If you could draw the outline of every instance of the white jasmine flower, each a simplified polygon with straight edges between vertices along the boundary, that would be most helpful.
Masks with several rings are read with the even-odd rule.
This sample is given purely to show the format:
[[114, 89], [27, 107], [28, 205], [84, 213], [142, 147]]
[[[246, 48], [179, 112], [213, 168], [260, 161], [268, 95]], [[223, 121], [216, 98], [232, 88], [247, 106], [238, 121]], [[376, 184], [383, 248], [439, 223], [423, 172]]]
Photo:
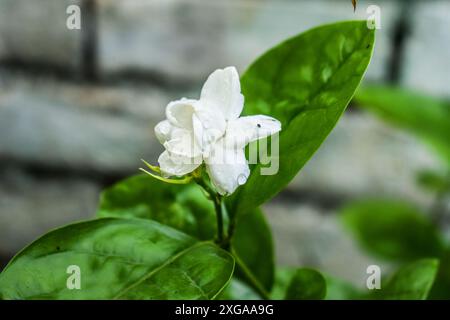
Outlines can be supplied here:
[[155, 126], [156, 136], [166, 149], [160, 156], [158, 160], [162, 175], [166, 177], [175, 176], [183, 176], [193, 171], [204, 162], [212, 183], [221, 195], [233, 193], [238, 186], [245, 183], [250, 173], [249, 167], [245, 155], [245, 148], [248, 143], [271, 135], [281, 130], [281, 125], [279, 121], [271, 117], [261, 115], [240, 117], [244, 104], [244, 98], [241, 92], [239, 76], [235, 67], [215, 70], [208, 78], [203, 86], [199, 100], [188, 99], [184, 98], [180, 100], [171, 102], [166, 107], [166, 119]]

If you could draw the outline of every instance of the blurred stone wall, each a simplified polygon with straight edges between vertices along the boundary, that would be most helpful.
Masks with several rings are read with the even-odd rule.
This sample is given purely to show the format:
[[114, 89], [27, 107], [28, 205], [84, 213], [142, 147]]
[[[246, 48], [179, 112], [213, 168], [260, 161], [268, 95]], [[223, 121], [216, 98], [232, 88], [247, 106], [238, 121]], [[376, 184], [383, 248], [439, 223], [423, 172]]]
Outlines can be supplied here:
[[[375, 54], [365, 80], [375, 82], [390, 82], [448, 98], [450, 90], [450, 16], [450, 1], [359, 1], [355, 14], [349, 0], [208, 0], [0, 0], [0, 257], [6, 260], [26, 244], [49, 229], [72, 221], [90, 218], [94, 214], [100, 189], [137, 171], [142, 157], [154, 163], [161, 150], [153, 135], [153, 126], [163, 118], [166, 103], [184, 96], [197, 97], [202, 83], [209, 73], [220, 66], [235, 65], [242, 73], [253, 59], [278, 42], [319, 24], [349, 19], [367, 19], [366, 9], [371, 3], [381, 6], [381, 28], [378, 32]], [[341, 204], [352, 199], [373, 195], [406, 198], [421, 206], [429, 206], [434, 197], [419, 190], [414, 185], [416, 170], [437, 167], [437, 160], [420, 143], [402, 131], [389, 127], [367, 114], [349, 110], [318, 152], [288, 189], [266, 206], [267, 216], [274, 230], [278, 261], [285, 265], [316, 265], [329, 272], [357, 282], [365, 276], [365, 266], [372, 261], [358, 250], [341, 228], [334, 213]], [[82, 13], [81, 31], [66, 29], [66, 7], [71, 4], [79, 5]]]

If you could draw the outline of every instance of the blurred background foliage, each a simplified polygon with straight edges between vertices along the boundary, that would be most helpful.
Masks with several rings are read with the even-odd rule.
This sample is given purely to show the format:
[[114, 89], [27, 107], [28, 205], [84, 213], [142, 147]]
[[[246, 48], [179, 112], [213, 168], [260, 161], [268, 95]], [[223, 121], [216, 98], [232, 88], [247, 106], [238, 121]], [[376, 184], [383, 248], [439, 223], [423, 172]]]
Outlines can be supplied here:
[[[381, 266], [386, 297], [422, 298], [425, 292], [418, 290], [407, 296], [397, 290], [403, 281], [429, 282], [430, 269], [440, 267], [431, 291], [431, 298], [450, 298], [450, 212], [450, 95], [450, 0], [400, 1], [358, 1], [355, 13], [351, 1], [343, 0], [241, 0], [170, 0], [41, 0], [0, 0], [0, 268], [24, 245], [54, 227], [94, 216], [102, 189], [136, 172], [142, 157], [154, 163], [161, 149], [152, 132], [154, 125], [163, 118], [166, 103], [182, 96], [195, 97], [205, 78], [213, 69], [235, 64], [241, 73], [259, 55], [282, 40], [320, 24], [349, 19], [366, 19], [368, 5], [375, 4], [381, 8], [381, 28], [378, 32], [374, 55], [362, 87], [328, 139], [288, 188], [264, 207], [264, 212], [273, 233], [277, 263], [286, 269], [275, 274], [280, 287], [294, 279], [301, 287], [314, 279], [316, 284], [322, 281], [308, 268], [316, 268], [325, 274], [326, 294], [319, 285], [306, 292], [307, 297], [360, 298], [375, 294], [366, 289], [367, 266], [374, 264]], [[175, 194], [159, 189], [145, 191], [185, 203], [184, 215], [196, 215], [189, 208], [195, 204], [195, 192], [188, 190]], [[66, 29], [66, 7], [71, 4], [79, 5], [82, 12], [82, 30]], [[135, 207], [137, 214], [154, 215], [161, 208]], [[253, 293], [236, 281], [232, 286], [251, 297]], [[209, 231], [194, 229], [188, 222], [183, 228], [192, 233]], [[274, 288], [274, 297], [283, 298], [284, 290]], [[295, 288], [289, 288], [290, 298], [299, 297]], [[168, 211], [176, 213], [181, 210], [175, 205]], [[102, 198], [103, 208], [107, 208], [108, 198]], [[169, 219], [159, 213], [158, 219]], [[296, 271], [291, 267], [305, 267]]]

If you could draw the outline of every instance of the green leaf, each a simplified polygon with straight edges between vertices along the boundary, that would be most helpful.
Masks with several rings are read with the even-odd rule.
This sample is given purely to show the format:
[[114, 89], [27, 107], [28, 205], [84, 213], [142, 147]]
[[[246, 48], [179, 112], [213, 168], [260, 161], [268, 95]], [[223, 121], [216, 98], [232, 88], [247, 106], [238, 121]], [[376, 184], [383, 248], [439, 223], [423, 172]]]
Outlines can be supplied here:
[[320, 300], [325, 298], [327, 289], [325, 279], [319, 272], [312, 269], [303, 268], [297, 270], [294, 275], [288, 287], [286, 292], [285, 299], [290, 300]]
[[[15, 257], [0, 275], [0, 295], [6, 299], [214, 299], [228, 283], [233, 272], [234, 261], [231, 255], [209, 242], [200, 242], [185, 234], [153, 221], [130, 219], [105, 218], [70, 225], [48, 233], [27, 247]], [[67, 268], [72, 265], [78, 266], [80, 270], [81, 289], [69, 290], [66, 284], [68, 279]]]
[[217, 298], [219, 300], [260, 300], [261, 298], [251, 287], [234, 276], [228, 285]]
[[251, 277], [255, 278], [258, 286], [268, 292], [271, 290], [274, 280], [274, 251], [272, 237], [270, 229], [261, 210], [257, 209], [250, 214], [238, 217], [235, 233], [232, 242], [233, 253], [237, 256], [237, 273], [241, 278], [249, 280], [244, 269], [248, 269], [251, 273]]
[[296, 268], [284, 268], [277, 268], [274, 287], [271, 293], [271, 298], [277, 300], [286, 299], [311, 300], [324, 299], [327, 291], [327, 284], [325, 278], [317, 271], [307, 268], [303, 268], [297, 269]]
[[442, 252], [444, 245], [437, 229], [428, 219], [411, 205], [397, 201], [379, 200], [367, 200], [353, 203], [342, 209], [342, 218], [344, 223], [353, 234], [362, 246], [371, 253], [381, 258], [401, 262], [414, 260], [426, 257], [438, 257]]
[[441, 257], [439, 264], [439, 268], [437, 276], [430, 293], [429, 299], [446, 300], [450, 300], [450, 248], [447, 248]]
[[[114, 217], [151, 219], [175, 228], [201, 240], [213, 239], [216, 231], [216, 222], [214, 206], [206, 197], [199, 186], [194, 184], [186, 185], [172, 185], [158, 181], [146, 175], [138, 175], [119, 182], [102, 193], [97, 216], [102, 217]], [[238, 219], [232, 243], [234, 253], [239, 257], [240, 265], [237, 269], [239, 276], [248, 281], [248, 277], [242, 273], [242, 267], [247, 270], [257, 286], [269, 291], [273, 283], [274, 265], [274, 256], [271, 232], [261, 211], [255, 208], [250, 214]]]
[[[367, 28], [365, 21], [349, 21], [323, 26], [313, 29], [288, 40], [270, 50], [254, 62], [241, 78], [242, 91], [246, 100], [244, 111], [246, 115], [263, 114], [273, 116], [282, 122], [282, 129], [279, 139], [279, 171], [274, 175], [261, 175], [261, 164], [254, 166], [247, 183], [239, 188], [229, 200], [228, 205], [231, 212], [235, 214], [247, 213], [281, 191], [313, 155], [331, 131], [346, 108], [361, 80], [370, 61], [374, 43], [374, 31]], [[276, 155], [272, 154], [272, 159], [277, 159]]]
[[328, 275], [324, 275], [326, 282], [327, 293], [326, 294], [326, 300], [349, 300], [362, 299], [363, 293], [361, 292], [350, 284], [342, 280]]
[[137, 175], [119, 182], [102, 192], [97, 217], [104, 217], [137, 218], [151, 219], [172, 227], [197, 238], [201, 240], [206, 240], [213, 239], [216, 232], [216, 221], [214, 207], [213, 203], [206, 198], [200, 187], [194, 184], [184, 185], [172, 185], [154, 179], [147, 175]]
[[436, 276], [438, 270], [439, 264], [438, 260], [434, 259], [424, 259], [412, 263], [405, 266], [396, 272], [384, 287], [378, 292], [374, 292], [374, 297], [379, 299], [394, 300], [423, 300], [427, 298]]
[[274, 285], [270, 294], [271, 298], [272, 299], [276, 300], [280, 300], [284, 299], [287, 288], [291, 281], [294, 275], [296, 270], [295, 268], [287, 267], [277, 267], [275, 273], [275, 278]]
[[417, 181], [419, 185], [426, 189], [433, 192], [441, 193], [450, 192], [450, 174], [446, 175], [440, 172], [429, 170], [421, 170], [417, 175]]
[[446, 165], [450, 166], [450, 103], [407, 90], [393, 87], [379, 86], [363, 86], [357, 93], [355, 97], [355, 102], [368, 110], [373, 112], [389, 122], [408, 130], [429, 144], [444, 160]]

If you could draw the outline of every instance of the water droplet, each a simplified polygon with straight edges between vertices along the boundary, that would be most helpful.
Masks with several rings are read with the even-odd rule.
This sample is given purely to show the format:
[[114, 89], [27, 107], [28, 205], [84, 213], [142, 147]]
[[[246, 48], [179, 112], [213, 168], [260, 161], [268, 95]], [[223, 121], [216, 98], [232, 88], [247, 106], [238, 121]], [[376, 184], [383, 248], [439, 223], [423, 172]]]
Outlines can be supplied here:
[[238, 184], [241, 185], [245, 184], [247, 180], [247, 178], [244, 174], [240, 174], [237, 179]]

